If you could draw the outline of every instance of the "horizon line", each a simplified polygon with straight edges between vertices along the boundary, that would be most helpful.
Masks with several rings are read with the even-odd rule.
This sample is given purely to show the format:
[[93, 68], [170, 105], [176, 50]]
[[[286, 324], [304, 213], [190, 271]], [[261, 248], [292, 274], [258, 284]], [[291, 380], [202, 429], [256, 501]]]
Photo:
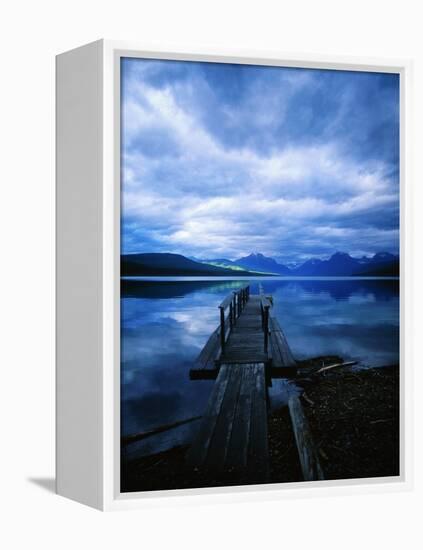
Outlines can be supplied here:
[[326, 261], [332, 258], [336, 255], [347, 255], [351, 258], [357, 260], [368, 259], [372, 259], [378, 255], [385, 254], [389, 254], [399, 259], [401, 254], [399, 252], [390, 252], [386, 250], [358, 256], [353, 255], [348, 252], [338, 250], [331, 254], [323, 256], [311, 256], [305, 259], [301, 259], [296, 262], [292, 260], [278, 260], [272, 256], [268, 256], [260, 252], [251, 252], [244, 256], [240, 256], [235, 258], [231, 258], [222, 256], [217, 257], [201, 258], [177, 252], [169, 252], [171, 251], [161, 252], [152, 251], [146, 252], [120, 252], [120, 256], [124, 256], [142, 254], [168, 254], [181, 256], [194, 261], [202, 262], [213, 261], [217, 259], [222, 259], [233, 262], [252, 256], [261, 256], [267, 259], [270, 259], [281, 265], [280, 261], [286, 262], [287, 264], [298, 263], [304, 263], [310, 260], [315, 260]]

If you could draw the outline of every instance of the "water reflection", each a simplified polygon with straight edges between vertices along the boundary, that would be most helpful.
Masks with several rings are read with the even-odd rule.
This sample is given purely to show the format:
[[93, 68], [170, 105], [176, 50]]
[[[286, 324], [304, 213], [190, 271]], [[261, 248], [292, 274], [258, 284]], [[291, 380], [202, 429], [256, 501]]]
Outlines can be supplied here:
[[[125, 280], [122, 284], [121, 315], [121, 369], [122, 435], [143, 431], [165, 424], [203, 414], [213, 382], [207, 381], [191, 381], [188, 375], [191, 365], [219, 320], [217, 306], [229, 292], [245, 284], [244, 280], [217, 281], [169, 280], [165, 281]], [[347, 360], [353, 359], [369, 365], [382, 365], [397, 362], [399, 354], [399, 280], [351, 279], [307, 280], [271, 278], [251, 281], [251, 292], [258, 292], [258, 283], [262, 282], [265, 292], [274, 296], [274, 312], [283, 327], [295, 357], [300, 358], [329, 354], [339, 354]], [[153, 438], [133, 447], [143, 453], [184, 442], [197, 427], [194, 422], [159, 438]]]

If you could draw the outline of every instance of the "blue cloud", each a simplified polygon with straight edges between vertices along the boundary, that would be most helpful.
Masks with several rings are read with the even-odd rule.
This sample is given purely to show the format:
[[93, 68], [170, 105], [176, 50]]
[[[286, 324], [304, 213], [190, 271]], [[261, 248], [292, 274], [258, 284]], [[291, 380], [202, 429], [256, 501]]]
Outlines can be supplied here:
[[390, 74], [249, 66], [245, 65], [129, 59], [122, 60], [122, 248], [124, 252], [147, 251], [169, 251], [202, 257], [225, 256], [231, 258], [256, 250], [291, 262], [307, 256], [325, 256], [339, 249], [358, 254], [369, 254], [382, 250], [397, 252], [399, 243], [399, 76]]

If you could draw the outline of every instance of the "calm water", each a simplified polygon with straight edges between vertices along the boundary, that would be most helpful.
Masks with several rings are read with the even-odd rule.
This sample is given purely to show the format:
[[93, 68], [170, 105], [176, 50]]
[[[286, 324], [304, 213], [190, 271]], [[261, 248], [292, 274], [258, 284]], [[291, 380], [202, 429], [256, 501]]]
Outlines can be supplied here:
[[[229, 280], [197, 278], [179, 278], [154, 280], [122, 280], [121, 317], [121, 366], [122, 434], [126, 435], [154, 428], [168, 423], [203, 414], [213, 382], [189, 380], [189, 369], [212, 331], [218, 324], [218, 306], [226, 294], [247, 283], [238, 279]], [[362, 365], [381, 366], [399, 362], [399, 281], [383, 279], [302, 279], [270, 278], [254, 280], [250, 283], [252, 293], [257, 293], [260, 281], [265, 292], [274, 296], [273, 314], [277, 316], [284, 330], [294, 355], [298, 359], [328, 354], [338, 354], [346, 360], [358, 360]], [[197, 426], [197, 421], [127, 447], [128, 456], [151, 453], [187, 441]], [[277, 381], [270, 392], [271, 399], [275, 404], [291, 386], [283, 381]]]

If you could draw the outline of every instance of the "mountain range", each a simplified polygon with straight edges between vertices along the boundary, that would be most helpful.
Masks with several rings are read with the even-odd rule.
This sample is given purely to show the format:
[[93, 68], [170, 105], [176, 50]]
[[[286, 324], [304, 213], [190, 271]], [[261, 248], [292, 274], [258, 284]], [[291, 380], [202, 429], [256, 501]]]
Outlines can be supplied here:
[[[127, 254], [121, 256], [121, 276], [170, 276], [174, 275], [181, 276], [234, 276], [234, 270], [229, 268], [216, 266], [206, 262], [195, 261], [182, 255], [169, 253], [141, 253], [137, 254]], [[246, 270], [242, 270], [242, 274], [248, 276], [259, 275]]]
[[298, 266], [290, 267], [278, 262], [273, 258], [267, 257], [260, 253], [254, 253], [236, 260], [217, 259], [197, 260], [205, 263], [231, 269], [247, 269], [258, 272], [277, 275], [296, 276], [352, 276], [356, 275], [381, 276], [399, 276], [399, 260], [398, 256], [385, 252], [378, 253], [371, 257], [354, 258], [347, 253], [337, 252], [327, 260], [315, 259], [311, 259]]
[[353, 258], [347, 253], [337, 252], [327, 260], [312, 259], [307, 261], [295, 269], [290, 271], [293, 275], [304, 276], [399, 276], [399, 257], [389, 253], [380, 253], [376, 254], [372, 257]]
[[328, 260], [311, 259], [296, 267], [289, 267], [275, 260], [260, 253], [254, 253], [236, 260], [230, 260], [222, 258], [201, 260], [194, 258], [188, 258], [179, 254], [163, 253], [151, 253], [129, 254], [121, 256], [121, 275], [126, 276], [158, 275], [215, 276], [229, 276], [240, 275], [245, 276], [272, 275], [295, 276], [399, 276], [399, 257], [387, 252], [380, 252], [371, 257], [355, 258], [344, 252], [336, 252]]

